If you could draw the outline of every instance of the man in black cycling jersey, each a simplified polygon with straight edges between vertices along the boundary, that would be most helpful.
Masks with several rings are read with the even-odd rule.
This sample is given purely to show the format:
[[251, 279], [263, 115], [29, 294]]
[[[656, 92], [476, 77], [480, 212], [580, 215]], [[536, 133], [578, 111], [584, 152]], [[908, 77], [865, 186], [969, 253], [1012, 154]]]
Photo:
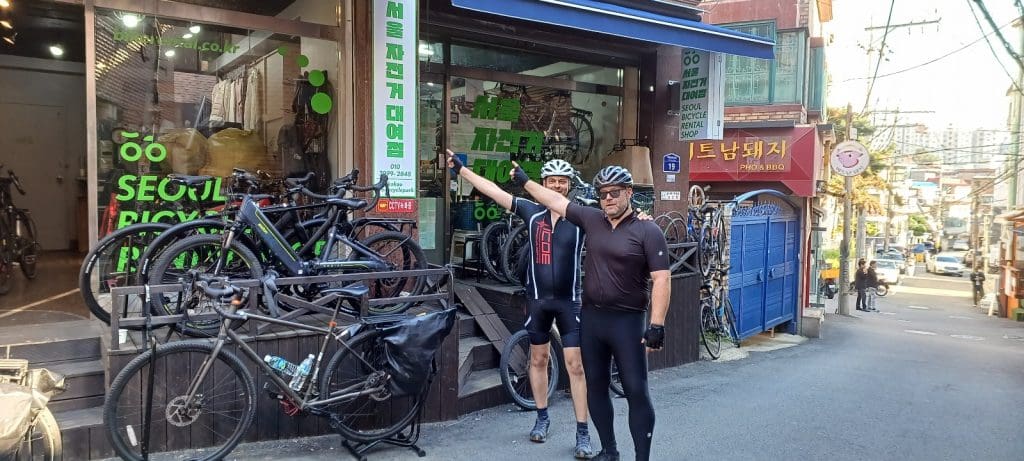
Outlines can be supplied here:
[[[613, 423], [613, 408], [609, 393], [611, 361], [614, 357], [629, 406], [629, 427], [634, 442], [637, 460], [649, 460], [655, 416], [648, 389], [645, 344], [648, 350], [661, 349], [664, 339], [664, 324], [670, 296], [670, 273], [666, 239], [656, 224], [637, 220], [630, 203], [633, 194], [631, 174], [624, 168], [617, 166], [604, 167], [595, 177], [593, 183], [599, 194], [601, 210], [578, 205], [535, 183], [516, 165], [511, 172], [512, 182], [523, 187], [539, 202], [584, 230], [589, 240], [585, 269], [581, 318], [581, 349], [587, 385], [588, 406], [601, 440], [602, 450], [593, 460], [619, 461]], [[650, 324], [645, 323], [645, 314], [649, 296], [651, 301]]]
[[[553, 321], [557, 321], [561, 336], [577, 424], [575, 458], [587, 459], [593, 454], [587, 424], [586, 386], [579, 345], [580, 275], [580, 257], [585, 237], [578, 227], [540, 205], [529, 200], [513, 196], [485, 178], [464, 167], [452, 151], [447, 150], [447, 163], [457, 174], [471, 183], [477, 191], [493, 199], [499, 205], [517, 214], [529, 225], [530, 255], [525, 281], [528, 315], [525, 325], [531, 342], [529, 375], [531, 388], [538, 410], [538, 415], [529, 440], [540, 443], [546, 440], [550, 423], [547, 398], [550, 330]], [[556, 159], [543, 164], [541, 174], [545, 189], [563, 198], [568, 195], [575, 170], [567, 161]]]

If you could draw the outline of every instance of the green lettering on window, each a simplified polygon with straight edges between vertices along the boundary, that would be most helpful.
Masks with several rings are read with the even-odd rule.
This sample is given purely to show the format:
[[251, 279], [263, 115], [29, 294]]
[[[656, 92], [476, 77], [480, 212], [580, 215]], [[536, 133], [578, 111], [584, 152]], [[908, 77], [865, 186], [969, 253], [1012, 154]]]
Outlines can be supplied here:
[[404, 55], [404, 48], [402, 44], [392, 43], [386, 43], [386, 58], [394, 60], [402, 60]]
[[498, 98], [484, 95], [479, 95], [475, 100], [473, 110], [471, 116], [472, 118], [493, 120], [497, 117], [498, 107]]
[[496, 135], [497, 129], [488, 127], [478, 127], [480, 126], [474, 128], [474, 137], [472, 145], [470, 149], [478, 151], [492, 151], [496, 140]]
[[394, 1], [389, 1], [386, 8], [386, 17], [398, 19], [402, 19], [404, 14], [404, 6], [402, 3]]
[[404, 107], [397, 105], [386, 105], [386, 121], [395, 121], [399, 122], [404, 120]]
[[400, 62], [387, 62], [385, 70], [385, 77], [389, 79], [394, 79], [399, 80], [403, 79], [404, 73], [404, 65]]
[[386, 127], [386, 135], [388, 139], [393, 140], [403, 140], [403, 129], [402, 125], [393, 123], [389, 123]]
[[404, 143], [400, 142], [388, 142], [386, 149], [386, 157], [403, 158], [404, 156]]
[[501, 99], [498, 108], [498, 112], [496, 115], [496, 119], [504, 121], [515, 122], [519, 120], [521, 111], [521, 102], [517, 99]]
[[390, 38], [394, 38], [399, 39], [403, 38], [403, 25], [401, 22], [391, 21], [386, 22], [386, 36]]
[[400, 82], [387, 82], [386, 85], [389, 91], [389, 98], [394, 99], [404, 99], [404, 84]]

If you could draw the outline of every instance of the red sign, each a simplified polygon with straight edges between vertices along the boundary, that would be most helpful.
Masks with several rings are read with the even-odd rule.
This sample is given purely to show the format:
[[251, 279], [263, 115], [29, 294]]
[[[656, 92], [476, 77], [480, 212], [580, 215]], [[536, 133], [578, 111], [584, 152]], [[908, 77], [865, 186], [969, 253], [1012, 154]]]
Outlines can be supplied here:
[[690, 180], [697, 183], [750, 181], [755, 182], [777, 181], [783, 183], [797, 196], [815, 196], [815, 181], [821, 168], [822, 156], [822, 145], [818, 142], [816, 126], [803, 127], [742, 129], [726, 129], [722, 141], [703, 140], [688, 142], [688, 154], [690, 169]]
[[417, 199], [385, 199], [383, 198], [378, 201], [377, 208], [377, 212], [386, 213], [415, 213], [417, 210]]

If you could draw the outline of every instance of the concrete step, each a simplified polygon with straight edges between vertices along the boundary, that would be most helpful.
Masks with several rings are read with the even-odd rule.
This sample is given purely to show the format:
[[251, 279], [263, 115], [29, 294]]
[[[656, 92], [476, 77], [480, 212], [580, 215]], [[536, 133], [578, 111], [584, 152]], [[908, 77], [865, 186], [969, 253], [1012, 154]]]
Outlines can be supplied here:
[[74, 321], [18, 326], [0, 327], [0, 357], [27, 359], [33, 367], [53, 363], [87, 360], [95, 360], [101, 358], [101, 344], [100, 337], [103, 333], [103, 323], [95, 320], [79, 320]]
[[65, 375], [66, 391], [53, 397], [51, 404], [64, 401], [93, 397], [102, 397], [106, 392], [104, 368], [103, 362], [99, 359], [46, 365], [47, 370]]
[[460, 387], [459, 398], [459, 416], [483, 409], [510, 402], [511, 400], [503, 388], [497, 368], [478, 370], [474, 371], [468, 376], [464, 385]]
[[103, 426], [101, 406], [53, 413], [62, 432], [64, 460], [72, 460], [99, 459], [115, 456], [108, 440], [106, 430]]
[[492, 343], [481, 337], [475, 336], [473, 337], [459, 338], [459, 385], [461, 389], [464, 384], [466, 379], [472, 371], [477, 370], [497, 367], [500, 355]]

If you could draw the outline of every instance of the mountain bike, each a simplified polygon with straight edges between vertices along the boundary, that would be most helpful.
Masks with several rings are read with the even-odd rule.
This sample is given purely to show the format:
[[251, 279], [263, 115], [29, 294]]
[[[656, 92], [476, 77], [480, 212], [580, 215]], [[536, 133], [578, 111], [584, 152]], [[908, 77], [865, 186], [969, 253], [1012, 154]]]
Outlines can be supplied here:
[[481, 236], [480, 257], [485, 270], [491, 277], [500, 282], [506, 283], [510, 281], [506, 276], [502, 262], [503, 250], [512, 229], [518, 228], [522, 224], [522, 220], [514, 213], [506, 213], [505, 217], [486, 226]]
[[[148, 459], [152, 431], [160, 431], [161, 438], [205, 438], [211, 446], [195, 458], [206, 460], [222, 459], [230, 453], [249, 429], [256, 412], [257, 389], [250, 369], [259, 369], [270, 381], [264, 389], [290, 415], [305, 413], [330, 418], [332, 427], [348, 440], [367, 443], [391, 437], [409, 426], [418, 413], [429, 383], [429, 372], [424, 380], [395, 366], [388, 351], [395, 351], [395, 337], [425, 325], [435, 329], [419, 333], [437, 335], [436, 345], [450, 332], [455, 320], [455, 309], [414, 317], [405, 315], [361, 317], [359, 323], [346, 328], [337, 326], [338, 314], [359, 315], [359, 303], [369, 292], [364, 285], [334, 289], [328, 294], [339, 295], [326, 327], [310, 326], [240, 310], [246, 292], [223, 279], [200, 276], [192, 282], [188, 295], [220, 316], [217, 336], [212, 340], [190, 340], [154, 345], [127, 364], [114, 378], [104, 404], [103, 422], [115, 453], [126, 461]], [[290, 374], [303, 376], [286, 382], [287, 367], [274, 368], [229, 326], [252, 320], [319, 334], [319, 352]], [[184, 364], [192, 364], [193, 373], [167, 373], [167, 378], [154, 379], [155, 370], [180, 370]], [[338, 347], [326, 363], [323, 359], [330, 344]], [[249, 363], [245, 363], [227, 346], [234, 346]], [[431, 358], [434, 351], [424, 351]]]
[[700, 324], [701, 342], [713, 360], [720, 356], [722, 338], [729, 338], [738, 348], [740, 339], [733, 308], [722, 279], [728, 274], [727, 269], [716, 268], [710, 281], [706, 282], [701, 286], [700, 309]]
[[[39, 245], [36, 239], [36, 227], [29, 210], [16, 207], [13, 201], [11, 190], [12, 186], [22, 195], [26, 193], [19, 179], [13, 171], [8, 168], [6, 177], [0, 176], [0, 295], [6, 294], [10, 290], [12, 281], [14, 262], [18, 264], [23, 275], [30, 280], [35, 279], [37, 275], [36, 265], [39, 251]], [[0, 164], [0, 170], [4, 165]]]
[[[222, 235], [197, 235], [185, 238], [166, 249], [154, 263], [150, 277], [151, 283], [188, 283], [195, 268], [202, 273], [228, 276], [233, 279], [262, 279], [268, 268], [287, 276], [306, 276], [335, 273], [384, 272], [426, 269], [426, 260], [422, 250], [410, 235], [387, 231], [377, 233], [362, 241], [351, 238], [345, 230], [349, 214], [355, 210], [372, 209], [383, 190], [387, 188], [387, 175], [382, 175], [380, 182], [372, 186], [353, 186], [353, 190], [374, 191], [374, 197], [369, 200], [322, 196], [328, 209], [326, 218], [311, 238], [298, 249], [294, 249], [249, 196], [245, 197], [234, 220]], [[421, 294], [426, 284], [425, 276], [402, 276], [388, 279], [375, 279], [370, 284], [370, 295], [374, 298], [396, 298]], [[185, 304], [186, 300], [175, 293], [152, 298], [152, 308], [158, 315], [201, 312], [202, 307]], [[216, 323], [192, 321], [178, 326], [186, 335], [205, 336], [218, 327]], [[388, 305], [375, 305], [370, 310], [375, 314], [402, 312], [412, 306], [412, 302], [399, 302]], [[265, 264], [250, 247], [241, 242], [241, 237], [248, 233], [256, 239], [260, 254], [268, 255], [271, 259]], [[309, 298], [325, 287], [321, 283], [302, 287], [300, 295]], [[327, 236], [319, 255], [312, 255], [311, 249]], [[307, 195], [318, 196], [310, 191], [303, 191]]]

